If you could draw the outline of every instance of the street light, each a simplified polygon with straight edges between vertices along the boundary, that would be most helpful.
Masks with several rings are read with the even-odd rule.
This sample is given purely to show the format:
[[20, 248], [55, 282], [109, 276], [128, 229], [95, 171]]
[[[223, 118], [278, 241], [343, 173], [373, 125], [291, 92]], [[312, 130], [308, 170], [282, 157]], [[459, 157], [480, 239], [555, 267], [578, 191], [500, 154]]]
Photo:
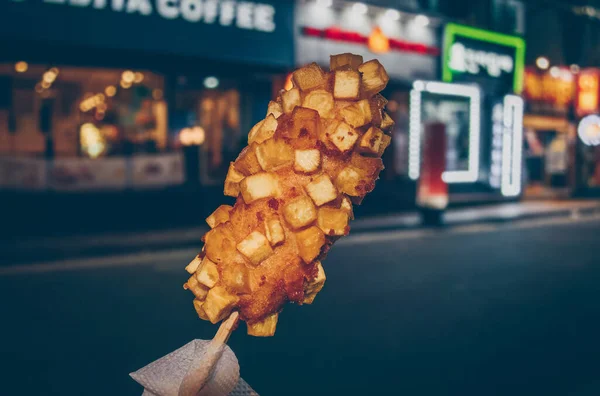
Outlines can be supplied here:
[[415, 17], [414, 20], [417, 25], [421, 27], [425, 27], [429, 25], [430, 21], [428, 17], [424, 15], [420, 14]]
[[389, 9], [384, 13], [384, 17], [391, 20], [397, 21], [399, 20], [401, 16], [400, 12], [394, 9]]
[[541, 56], [536, 59], [536, 64], [539, 69], [544, 70], [548, 69], [550, 63], [548, 59], [548, 58]]
[[357, 2], [359, 3], [355, 3], [352, 7], [352, 11], [358, 14], [367, 14], [368, 10], [368, 6], [363, 3]]

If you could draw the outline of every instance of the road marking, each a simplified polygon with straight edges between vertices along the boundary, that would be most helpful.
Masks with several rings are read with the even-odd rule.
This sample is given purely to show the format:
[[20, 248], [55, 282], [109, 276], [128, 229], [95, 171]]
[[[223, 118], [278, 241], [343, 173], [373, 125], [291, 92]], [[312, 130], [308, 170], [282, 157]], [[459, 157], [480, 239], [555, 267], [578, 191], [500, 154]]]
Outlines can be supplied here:
[[[41, 274], [58, 272], [123, 267], [148, 266], [153, 267], [156, 271], [165, 272], [176, 270], [178, 264], [183, 272], [184, 267], [197, 253], [199, 249], [191, 248], [180, 248], [153, 252], [140, 252], [110, 256], [41, 262], [7, 267], [0, 267], [0, 276], [9, 276], [29, 274]], [[336, 243], [339, 246], [369, 243], [376, 243], [415, 239], [438, 236], [464, 234], [484, 233], [509, 230], [538, 228], [551, 225], [556, 226], [595, 222], [600, 221], [600, 214], [576, 218], [568, 217], [525, 220], [521, 221], [497, 224], [483, 223], [449, 227], [451, 228], [385, 231], [362, 234], [352, 234]]]

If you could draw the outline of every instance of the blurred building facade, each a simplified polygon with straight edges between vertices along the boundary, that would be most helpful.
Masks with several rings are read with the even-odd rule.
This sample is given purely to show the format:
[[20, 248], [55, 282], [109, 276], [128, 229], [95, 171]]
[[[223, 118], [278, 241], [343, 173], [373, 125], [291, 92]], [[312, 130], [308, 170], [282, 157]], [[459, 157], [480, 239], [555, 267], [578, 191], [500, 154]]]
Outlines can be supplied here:
[[[0, 149], [0, 188], [30, 191], [92, 191], [190, 187], [219, 197], [227, 166], [245, 144], [246, 133], [263, 115], [267, 104], [286, 84], [288, 74], [294, 67], [314, 61], [326, 67], [331, 53], [351, 52], [382, 60], [392, 78], [384, 94], [389, 99], [388, 110], [396, 122], [393, 144], [384, 156], [385, 170], [376, 193], [383, 201], [392, 201], [387, 210], [413, 205], [415, 185], [409, 174], [409, 98], [414, 82], [443, 79], [443, 33], [449, 22], [526, 38], [528, 48], [526, 59], [531, 67], [538, 53], [546, 50], [552, 64], [592, 61], [583, 50], [576, 52], [565, 37], [582, 9], [556, 2], [545, 8], [541, 1], [491, 0], [476, 2], [465, 0], [375, 0], [362, 3], [337, 0], [257, 1], [177, 0], [12, 0], [0, 4]], [[569, 183], [570, 178], [540, 176], [538, 160], [527, 157], [539, 138], [525, 131], [525, 178], [530, 182]], [[558, 97], [563, 110], [551, 115], [563, 123], [555, 126], [575, 140], [572, 104]], [[535, 80], [530, 72], [525, 75], [526, 121], [541, 114], [533, 96]], [[553, 170], [561, 170], [564, 164], [555, 153], [565, 145], [551, 138]], [[482, 175], [487, 184], [493, 153], [481, 150], [489, 166]], [[453, 192], [474, 192], [471, 187], [455, 185]], [[594, 41], [590, 32], [584, 48], [594, 48]], [[572, 11], [564, 20], [559, 14], [567, 9]], [[481, 144], [492, 142], [491, 131]], [[486, 183], [479, 192], [490, 192]], [[491, 103], [486, 118], [492, 119]]]
[[245, 133], [264, 110], [273, 93], [284, 86], [286, 72], [293, 66], [292, 3], [278, 2], [108, 1], [8, 1], [0, 5], [0, 42], [3, 49], [0, 61], [0, 144], [3, 187], [61, 190], [117, 189], [176, 186], [186, 183], [211, 185], [222, 184], [227, 167], [244, 143]]

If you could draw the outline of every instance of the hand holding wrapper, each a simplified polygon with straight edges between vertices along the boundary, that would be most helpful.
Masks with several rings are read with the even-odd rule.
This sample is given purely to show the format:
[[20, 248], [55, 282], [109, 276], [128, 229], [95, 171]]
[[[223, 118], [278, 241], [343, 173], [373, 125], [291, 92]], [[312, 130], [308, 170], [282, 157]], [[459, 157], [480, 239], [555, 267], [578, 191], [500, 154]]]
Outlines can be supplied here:
[[237, 315], [233, 315], [224, 322], [214, 339], [210, 341], [202, 340], [195, 340], [159, 359], [131, 374], [131, 377], [145, 388], [144, 395], [151, 396], [177, 396], [186, 394], [206, 396], [246, 396], [259, 395], [239, 376], [239, 365], [234, 353], [225, 343], [237, 320]]

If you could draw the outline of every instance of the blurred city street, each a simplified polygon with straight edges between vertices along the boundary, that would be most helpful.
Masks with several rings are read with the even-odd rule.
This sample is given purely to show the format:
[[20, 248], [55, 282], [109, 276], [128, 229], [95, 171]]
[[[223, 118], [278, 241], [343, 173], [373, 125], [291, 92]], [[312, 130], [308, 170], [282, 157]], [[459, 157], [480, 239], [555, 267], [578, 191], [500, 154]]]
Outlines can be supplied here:
[[[586, 216], [541, 217], [512, 222], [467, 223], [442, 229], [421, 228], [357, 233], [337, 243], [325, 262], [327, 284], [312, 306], [285, 306], [274, 338], [247, 337], [243, 324], [228, 342], [238, 356], [242, 377], [262, 395], [396, 394], [419, 395], [597, 395], [600, 391], [598, 368], [600, 321], [600, 269], [596, 253], [600, 232], [600, 216], [593, 214]], [[143, 389], [126, 375], [195, 338], [210, 339], [217, 328], [196, 318], [190, 293], [180, 289], [187, 276], [182, 267], [198, 250], [185, 248], [31, 265], [8, 266], [0, 269], [0, 292], [3, 341], [0, 348], [4, 363], [2, 394], [82, 395], [141, 394]]]
[[[261, 395], [600, 396], [600, 0], [0, 0], [0, 321], [1, 395], [139, 395], [174, 396], [180, 388], [153, 389], [128, 375], [195, 339], [212, 340], [223, 318], [243, 319], [227, 342], [239, 360], [242, 378]], [[217, 379], [193, 375], [197, 393], [213, 395]], [[226, 319], [215, 341], [231, 330]], [[217, 361], [199, 353], [202, 363]]]

